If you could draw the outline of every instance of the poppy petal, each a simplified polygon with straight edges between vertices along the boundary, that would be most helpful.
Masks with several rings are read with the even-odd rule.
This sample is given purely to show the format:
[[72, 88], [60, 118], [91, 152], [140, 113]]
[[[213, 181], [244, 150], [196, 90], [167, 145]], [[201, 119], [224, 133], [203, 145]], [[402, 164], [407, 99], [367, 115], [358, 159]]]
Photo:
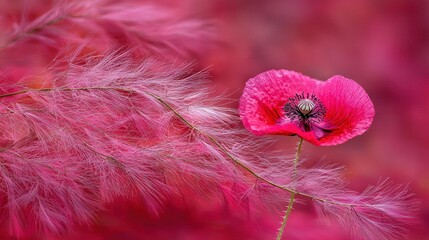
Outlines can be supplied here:
[[340, 76], [335, 76], [326, 81], [319, 96], [324, 103], [327, 111], [326, 112], [324, 124], [331, 127], [331, 132], [320, 139], [321, 144], [326, 146], [340, 144], [356, 136], [363, 134], [370, 126], [374, 118], [375, 112], [373, 104], [368, 95], [362, 87], [353, 80]]

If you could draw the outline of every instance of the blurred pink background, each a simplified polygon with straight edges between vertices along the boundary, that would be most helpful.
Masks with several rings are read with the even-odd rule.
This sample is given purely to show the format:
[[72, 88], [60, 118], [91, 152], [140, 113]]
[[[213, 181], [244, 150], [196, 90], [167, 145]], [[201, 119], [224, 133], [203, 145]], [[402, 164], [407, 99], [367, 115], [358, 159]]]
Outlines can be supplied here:
[[[323, 158], [328, 162], [346, 166], [345, 178], [350, 182], [350, 188], [359, 191], [381, 179], [390, 178], [395, 184], [409, 184], [412, 192], [421, 203], [415, 224], [409, 227], [409, 239], [416, 240], [429, 239], [429, 0], [365, 0], [353, 1], [329, 0], [325, 1], [245, 0], [161, 0], [161, 4], [181, 8], [195, 17], [213, 20], [218, 26], [218, 43], [196, 61], [201, 68], [208, 67], [213, 77], [212, 84], [218, 94], [227, 94], [233, 101], [232, 105], [236, 107], [246, 80], [263, 71], [282, 68], [297, 71], [317, 79], [324, 80], [337, 74], [353, 79], [365, 88], [375, 105], [376, 116], [372, 126], [367, 133], [339, 146], [333, 147], [315, 147], [305, 143], [303, 156], [310, 159], [306, 164], [310, 166]], [[281, 213], [260, 213], [250, 216], [229, 211], [221, 203], [207, 202], [196, 197], [172, 202], [159, 217], [148, 216], [143, 209], [118, 202], [106, 207], [107, 211], [101, 215], [96, 225], [69, 236], [70, 239], [274, 239], [281, 220]], [[303, 200], [303, 204], [296, 205], [286, 229], [285, 239], [297, 240], [322, 239], [347, 239], [347, 234], [334, 225], [328, 225], [317, 217], [310, 203]], [[278, 137], [280, 141], [276, 146], [292, 153], [297, 139], [293, 137]], [[0, 62], [8, 61], [3, 54]], [[3, 1], [0, 6], [7, 6]]]

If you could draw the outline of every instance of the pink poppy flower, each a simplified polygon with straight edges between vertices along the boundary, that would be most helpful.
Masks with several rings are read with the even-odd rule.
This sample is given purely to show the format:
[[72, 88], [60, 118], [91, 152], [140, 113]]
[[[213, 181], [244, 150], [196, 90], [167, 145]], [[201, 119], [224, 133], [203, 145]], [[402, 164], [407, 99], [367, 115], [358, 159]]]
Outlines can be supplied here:
[[352, 80], [341, 76], [335, 76], [324, 82], [308, 77], [296, 72], [284, 70], [270, 70], [248, 80], [240, 101], [239, 113], [244, 125], [248, 130], [257, 135], [271, 134], [290, 135], [297, 135], [309, 142], [316, 145], [328, 146], [340, 144], [356, 136], [364, 133], [371, 124], [375, 113], [373, 105], [369, 97], [362, 87]]

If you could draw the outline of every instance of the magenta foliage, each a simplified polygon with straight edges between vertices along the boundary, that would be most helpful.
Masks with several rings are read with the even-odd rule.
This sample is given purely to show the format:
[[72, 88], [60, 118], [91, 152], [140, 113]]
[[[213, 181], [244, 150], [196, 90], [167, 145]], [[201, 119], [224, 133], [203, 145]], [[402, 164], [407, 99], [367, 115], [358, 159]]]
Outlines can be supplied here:
[[[180, 56], [187, 58], [191, 55], [199, 55], [203, 53], [214, 39], [214, 28], [212, 23], [187, 17], [184, 12], [163, 7], [148, 3], [142, 4], [141, 2], [129, 0], [125, 1], [93, 0], [88, 1], [71, 0], [67, 1], [53, 1], [49, 4], [44, 3], [45, 9], [41, 13], [37, 12], [25, 13], [38, 16], [31, 19], [24, 14], [21, 21], [12, 20], [10, 23], [9, 32], [4, 32], [0, 44], [0, 49], [10, 46], [18, 41], [35, 39], [46, 45], [53, 47], [61, 46], [63, 42], [79, 42], [89, 37], [94, 38], [92, 47], [101, 50], [105, 49], [110, 46], [138, 46], [140, 50], [146, 54], [160, 54], [165, 58], [169, 56], [176, 58]], [[28, 1], [29, 6], [24, 7], [30, 10], [41, 3], [38, 1]]]
[[[105, 203], [119, 196], [132, 199], [146, 205], [149, 212], [158, 213], [166, 198], [183, 194], [189, 189], [209, 194], [210, 189], [234, 201], [241, 190], [246, 199], [254, 195], [249, 190], [253, 184], [208, 137], [201, 136], [202, 131], [222, 141], [223, 145], [228, 147], [233, 155], [241, 158], [246, 164], [264, 167], [260, 160], [263, 156], [254, 156], [253, 151], [263, 148], [266, 144], [248, 137], [243, 129], [238, 128], [239, 121], [231, 109], [213, 107], [213, 100], [208, 100], [201, 74], [191, 75], [184, 69], [171, 66], [163, 66], [153, 61], [146, 61], [140, 64], [134, 63], [126, 53], [115, 52], [102, 58], [87, 58], [88, 63], [84, 66], [75, 64], [78, 60], [71, 60], [67, 69], [54, 75], [55, 71], [51, 69], [52, 76], [44, 80], [44, 85], [37, 89], [25, 87], [1, 95], [2, 107], [1, 135], [0, 139], [2, 166], [1, 170], [4, 213], [8, 220], [12, 234], [18, 235], [32, 222], [25, 219], [33, 219], [36, 226], [47, 232], [59, 233], [69, 227], [71, 223], [89, 222]], [[199, 129], [189, 127], [169, 106], [173, 107]], [[19, 82], [16, 86], [26, 86], [26, 82]]]
[[374, 107], [366, 92], [354, 81], [341, 76], [335, 76], [324, 82], [315, 80], [296, 72], [284, 70], [272, 70], [260, 74], [248, 81], [240, 101], [240, 115], [246, 128], [258, 135], [269, 134], [297, 135], [316, 145], [330, 146], [340, 144], [356, 136], [364, 133], [371, 125], [374, 115]]
[[[150, 5], [140, 5], [133, 1], [57, 1], [44, 13], [19, 23], [14, 31], [4, 36], [0, 49], [31, 53], [32, 41], [58, 49], [56, 44], [70, 41], [81, 48], [77, 51], [64, 50], [60, 56], [71, 55], [61, 60], [59, 56], [50, 67], [42, 73], [27, 70], [15, 75], [16, 64], [1, 69], [0, 80], [0, 209], [11, 234], [16, 236], [36, 233], [54, 235], [72, 231], [75, 224], [91, 224], [108, 202], [121, 198], [144, 205], [146, 210], [155, 216], [163, 211], [163, 206], [171, 199], [187, 198], [194, 194], [207, 199], [225, 202], [227, 207], [235, 211], [260, 211], [263, 205], [272, 208], [287, 203], [290, 192], [297, 190], [299, 195], [313, 199], [317, 205], [322, 205], [324, 214], [332, 213], [337, 220], [360, 223], [352, 226], [371, 240], [380, 236], [391, 236], [397, 225], [386, 225], [387, 221], [397, 223], [412, 211], [406, 203], [406, 194], [394, 194], [388, 191], [370, 191], [360, 195], [344, 190], [339, 171], [335, 168], [299, 169], [297, 178], [292, 180], [292, 160], [283, 153], [268, 150], [272, 140], [254, 137], [243, 128], [235, 109], [219, 107], [221, 99], [212, 98], [206, 86], [205, 73], [194, 74], [186, 65], [164, 64], [144, 56], [156, 53], [168, 58], [182, 55], [203, 54], [207, 40], [213, 36], [208, 24], [195, 20], [183, 19], [171, 11]], [[105, 53], [105, 46], [116, 45], [133, 47], [131, 52], [119, 50]], [[81, 43], [89, 36], [93, 37], [87, 46]], [[352, 204], [355, 215], [348, 214]]]
[[406, 187], [399, 186], [395, 186], [386, 182], [383, 182], [378, 185], [369, 187], [361, 194], [348, 191], [339, 191], [335, 194], [331, 194], [328, 199], [350, 205], [348, 207], [332, 204], [328, 204], [318, 201], [315, 204], [320, 214], [331, 219], [333, 219], [341, 224], [350, 231], [350, 234], [358, 239], [378, 239], [382, 240], [401, 239], [405, 237], [404, 232], [404, 226], [413, 222], [414, 217], [417, 206], [417, 202], [413, 200]]
[[[4, 211], [2, 215], [7, 216], [11, 232], [17, 235], [33, 223], [25, 219], [33, 219], [36, 227], [48, 233], [61, 233], [73, 223], [90, 222], [105, 203], [119, 196], [144, 204], [149, 212], [157, 214], [167, 199], [176, 196], [186, 197], [188, 191], [220, 198], [247, 211], [260, 208], [261, 203], [269, 204], [286, 202], [290, 190], [296, 188], [301, 195], [309, 197], [339, 218], [349, 211], [350, 207], [343, 204], [358, 204], [353, 209], [369, 208], [370, 210], [357, 211], [351, 220], [371, 219], [355, 226], [360, 233], [364, 229], [374, 229], [368, 233], [377, 236], [395, 229], [386, 227], [384, 215], [395, 220], [409, 215], [402, 194], [392, 199], [390, 192], [384, 195], [377, 191], [365, 193], [355, 201], [350, 201], [350, 195], [339, 182], [338, 170], [328, 168], [300, 169], [298, 178], [294, 182], [289, 178], [292, 174], [291, 159], [278, 153], [265, 150], [271, 141], [252, 137], [241, 127], [239, 119], [232, 109], [216, 107], [215, 100], [207, 98], [202, 74], [192, 75], [183, 68], [164, 66], [154, 61], [139, 63], [132, 61], [127, 53], [115, 51], [102, 58], [71, 59], [67, 69], [50, 69], [51, 75], [40, 88], [27, 88], [25, 82], [18, 83], [19, 90], [1, 94], [2, 107], [1, 138], [2, 150], [0, 154], [2, 162], [1, 172]], [[86, 62], [86, 65], [75, 65], [79, 62]], [[382, 213], [377, 219], [370, 217]], [[390, 204], [381, 205], [383, 201]]]
[[313, 201], [319, 214], [335, 222], [339, 223], [348, 230], [352, 239], [378, 239], [382, 240], [395, 239], [401, 239], [407, 231], [406, 226], [413, 223], [416, 211], [418, 208], [418, 203], [409, 192], [408, 187], [392, 184], [386, 180], [379, 183], [375, 186], [369, 186], [366, 190], [361, 193], [354, 192], [345, 188], [345, 183], [341, 176], [340, 168], [319, 167], [310, 169], [299, 169], [299, 177], [297, 190], [314, 196]]

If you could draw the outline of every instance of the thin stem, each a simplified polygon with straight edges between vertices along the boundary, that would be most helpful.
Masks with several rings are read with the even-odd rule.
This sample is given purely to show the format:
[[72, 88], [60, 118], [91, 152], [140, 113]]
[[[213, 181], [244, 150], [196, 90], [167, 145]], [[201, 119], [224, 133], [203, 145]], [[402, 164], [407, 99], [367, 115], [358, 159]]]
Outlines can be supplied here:
[[49, 21], [42, 25], [33, 27], [34, 28], [27, 29], [27, 31], [19, 33], [12, 38], [8, 41], [4, 43], [4, 44], [0, 46], [0, 51], [4, 49], [17, 42], [23, 38], [28, 35], [34, 34], [41, 31], [46, 27], [53, 25], [61, 21], [67, 17], [69, 16], [60, 16], [60, 17], [53, 19]]
[[[282, 224], [277, 236], [277, 240], [280, 240], [284, 231], [284, 229], [285, 227], [290, 214], [291, 213], [295, 198], [296, 193], [292, 191], [287, 209], [283, 218]], [[296, 181], [297, 169], [298, 162], [302, 147], [303, 143], [303, 139], [301, 138], [300, 138], [295, 156], [295, 158], [293, 164], [293, 170], [292, 181]]]
[[98, 155], [103, 157], [104, 159], [113, 164], [117, 167], [121, 169], [122, 171], [126, 172], [126, 169], [123, 163], [122, 163], [117, 159], [111, 156], [103, 154], [104, 153], [99, 152], [92, 147], [88, 144], [84, 142], [83, 145], [89, 149], [94, 153]]
[[[353, 204], [337, 202], [332, 200], [322, 198], [306, 193], [295, 190], [276, 183], [262, 176], [261, 176], [244, 163], [231, 154], [228, 149], [224, 146], [212, 136], [206, 133], [195, 126], [185, 118], [171, 105], [165, 101], [157, 95], [146, 91], [143, 92], [151, 97], [155, 99], [161, 104], [171, 111], [185, 124], [191, 129], [197, 132], [214, 144], [218, 148], [235, 163], [241, 167], [256, 178], [272, 186], [283, 190], [295, 195], [300, 195], [322, 203], [342, 206], [349, 207], [358, 207], [362, 205], [357, 204]], [[27, 93], [31, 92], [35, 92], [74, 91], [90, 91], [94, 90], [103, 91], [114, 91], [131, 93], [135, 93], [139, 92], [133, 89], [117, 87], [79, 87], [75, 88], [53, 88], [31, 89], [27, 89], [15, 92], [0, 95], [0, 98], [9, 97], [13, 96]]]

